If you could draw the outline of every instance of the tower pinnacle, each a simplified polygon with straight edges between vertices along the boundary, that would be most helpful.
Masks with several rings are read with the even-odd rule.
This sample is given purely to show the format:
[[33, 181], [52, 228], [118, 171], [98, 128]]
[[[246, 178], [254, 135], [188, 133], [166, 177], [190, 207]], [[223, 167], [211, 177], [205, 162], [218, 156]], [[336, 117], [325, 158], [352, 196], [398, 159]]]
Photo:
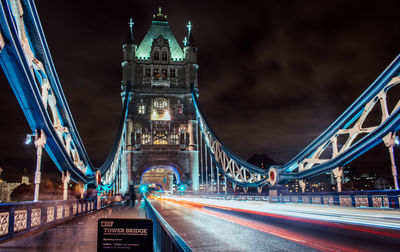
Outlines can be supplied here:
[[134, 43], [133, 28], [134, 23], [132, 18], [131, 17], [129, 23], [128, 21], [129, 29], [128, 40], [127, 42], [131, 44]]
[[184, 46], [195, 46], [194, 41], [192, 34], [192, 26], [191, 21], [188, 21], [188, 23], [186, 27], [187, 27], [188, 31], [187, 39], [185, 39], [184, 44]]
[[192, 26], [190, 20], [187, 25], [188, 31], [188, 37], [190, 37], [191, 31]]
[[163, 21], [163, 22], [167, 21], [167, 15], [163, 15], [162, 13], [162, 9], [160, 6], [158, 9], [158, 13], [153, 15], [153, 21]]
[[185, 35], [183, 42], [183, 43], [185, 47], [187, 46], [187, 42], [188, 42], [187, 38]]

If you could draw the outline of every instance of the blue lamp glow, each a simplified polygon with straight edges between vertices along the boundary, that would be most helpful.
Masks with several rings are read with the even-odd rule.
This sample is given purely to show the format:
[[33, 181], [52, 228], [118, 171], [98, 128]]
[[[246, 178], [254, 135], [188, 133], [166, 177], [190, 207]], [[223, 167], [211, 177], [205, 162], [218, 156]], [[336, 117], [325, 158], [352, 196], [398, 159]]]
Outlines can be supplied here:
[[182, 192], [186, 190], [186, 186], [184, 184], [180, 184], [178, 187], [178, 191]]
[[146, 185], [141, 185], [139, 189], [140, 193], [146, 193], [148, 190], [148, 186]]

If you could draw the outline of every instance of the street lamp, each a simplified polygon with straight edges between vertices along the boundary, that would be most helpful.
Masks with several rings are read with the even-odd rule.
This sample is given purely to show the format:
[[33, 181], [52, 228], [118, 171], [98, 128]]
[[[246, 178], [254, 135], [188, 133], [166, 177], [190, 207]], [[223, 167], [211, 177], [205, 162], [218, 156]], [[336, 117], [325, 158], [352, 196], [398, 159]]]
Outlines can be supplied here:
[[45, 146], [46, 142], [46, 136], [43, 130], [42, 131], [41, 129], [39, 134], [36, 130], [34, 134], [27, 134], [25, 142], [25, 144], [29, 144], [32, 142], [32, 138], [34, 135], [35, 139], [35, 146], [37, 149], [37, 155], [36, 168], [34, 184], [35, 184], [34, 201], [38, 201], [39, 197], [39, 188], [41, 180], [41, 160], [43, 147]]
[[28, 134], [27, 133], [26, 138], [24, 143], [27, 145], [31, 144], [32, 140], [32, 137], [36, 136], [36, 133], [32, 134]]

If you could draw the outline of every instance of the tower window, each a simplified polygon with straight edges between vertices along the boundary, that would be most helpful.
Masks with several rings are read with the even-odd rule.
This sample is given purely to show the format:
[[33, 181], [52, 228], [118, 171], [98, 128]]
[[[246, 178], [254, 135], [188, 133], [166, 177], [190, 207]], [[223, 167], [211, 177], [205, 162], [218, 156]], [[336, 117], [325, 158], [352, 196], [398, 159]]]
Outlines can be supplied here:
[[179, 140], [178, 134], [171, 134], [170, 137], [171, 141], [171, 145], [172, 144], [176, 145], [179, 144], [178, 138]]
[[151, 69], [149, 68], [145, 68], [145, 77], [151, 77]]
[[153, 105], [154, 108], [157, 109], [161, 110], [162, 109], [166, 109], [168, 105], [168, 101], [164, 98], [158, 98], [154, 100]]
[[157, 132], [154, 137], [153, 142], [154, 145], [167, 145], [168, 143], [167, 139], [167, 135], [165, 133], [161, 132]]
[[159, 61], [159, 51], [154, 51], [153, 56], [153, 60], [155, 61]]
[[138, 107], [138, 114], [145, 114], [145, 104], [140, 104]]
[[171, 120], [171, 118], [168, 109], [168, 100], [164, 98], [156, 98], [153, 102], [153, 108], [151, 114], [151, 120], [156, 121], [167, 121]]
[[162, 55], [161, 53], [162, 57], [162, 61], [167, 61], [167, 52], [166, 51], [162, 51]]
[[143, 134], [142, 135], [142, 144], [145, 145], [150, 143], [150, 134], [146, 133], [145, 133]]
[[171, 78], [175, 78], [176, 76], [176, 72], [175, 68], [171, 68], [170, 70], [169, 68], [169, 75]]

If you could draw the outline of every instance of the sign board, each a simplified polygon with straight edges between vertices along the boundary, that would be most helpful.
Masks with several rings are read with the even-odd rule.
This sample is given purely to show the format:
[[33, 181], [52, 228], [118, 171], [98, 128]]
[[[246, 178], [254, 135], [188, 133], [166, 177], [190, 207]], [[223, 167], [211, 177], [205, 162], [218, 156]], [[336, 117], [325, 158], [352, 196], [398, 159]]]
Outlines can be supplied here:
[[149, 219], [122, 219], [102, 218], [98, 220], [97, 252], [110, 251], [146, 251], [153, 252], [153, 222]]

